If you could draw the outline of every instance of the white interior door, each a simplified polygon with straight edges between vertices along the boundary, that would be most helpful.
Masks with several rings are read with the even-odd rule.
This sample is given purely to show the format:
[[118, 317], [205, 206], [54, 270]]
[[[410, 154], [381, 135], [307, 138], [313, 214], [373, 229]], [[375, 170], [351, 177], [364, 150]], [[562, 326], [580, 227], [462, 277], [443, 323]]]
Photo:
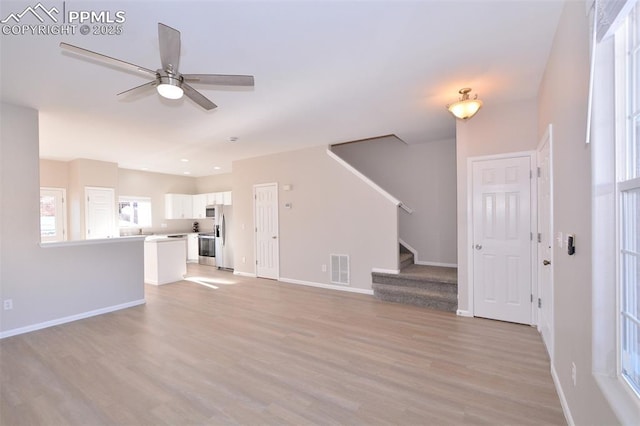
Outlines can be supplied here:
[[110, 238], [115, 236], [115, 191], [111, 188], [95, 188], [85, 187], [85, 193], [86, 205], [85, 210], [86, 212], [85, 217], [86, 239]]
[[279, 279], [279, 238], [278, 215], [278, 191], [277, 184], [254, 185], [254, 206], [255, 228], [256, 236], [255, 240], [256, 248], [256, 276], [265, 278]]
[[46, 242], [62, 241], [66, 239], [66, 217], [65, 194], [65, 189], [59, 188], [40, 188], [40, 219], [41, 241]]
[[552, 195], [552, 186], [551, 127], [541, 142], [537, 152], [538, 175], [538, 254], [537, 258], [539, 311], [539, 322], [538, 327], [550, 357], [553, 360], [553, 347], [554, 343], [553, 330], [553, 266], [551, 262], [553, 257]]
[[474, 161], [472, 173], [473, 185], [473, 259], [474, 315], [481, 317], [526, 324], [531, 324], [531, 271], [531, 174], [530, 156]]

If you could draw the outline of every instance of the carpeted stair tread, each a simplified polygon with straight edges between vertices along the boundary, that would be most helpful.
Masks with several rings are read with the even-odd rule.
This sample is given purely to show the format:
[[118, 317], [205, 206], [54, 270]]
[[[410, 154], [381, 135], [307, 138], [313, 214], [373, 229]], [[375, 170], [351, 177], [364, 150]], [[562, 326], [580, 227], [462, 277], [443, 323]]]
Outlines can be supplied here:
[[457, 268], [453, 268], [434, 266], [416, 265], [412, 263], [407, 266], [402, 267], [401, 272], [397, 274], [384, 273], [376, 272], [372, 273], [372, 288], [376, 297], [385, 301], [409, 304], [451, 312], [457, 311]]
[[419, 265], [412, 264], [412, 265], [402, 269], [399, 274], [390, 274], [375, 272], [373, 273], [374, 281], [376, 276], [385, 277], [394, 277], [411, 280], [446, 283], [453, 284], [457, 284], [457, 268]]

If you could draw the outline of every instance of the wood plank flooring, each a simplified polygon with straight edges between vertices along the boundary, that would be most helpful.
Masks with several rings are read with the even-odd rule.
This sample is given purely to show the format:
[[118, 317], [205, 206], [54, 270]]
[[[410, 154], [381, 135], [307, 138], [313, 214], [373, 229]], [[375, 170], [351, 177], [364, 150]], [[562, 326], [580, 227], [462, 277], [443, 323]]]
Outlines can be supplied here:
[[191, 281], [146, 288], [146, 305], [0, 340], [0, 425], [107, 425], [266, 424], [425, 425], [465, 424], [510, 425], [566, 424], [549, 371], [549, 363], [538, 332], [531, 327], [481, 319], [458, 317], [454, 314], [380, 301], [369, 296], [240, 277], [197, 265], [190, 265]]

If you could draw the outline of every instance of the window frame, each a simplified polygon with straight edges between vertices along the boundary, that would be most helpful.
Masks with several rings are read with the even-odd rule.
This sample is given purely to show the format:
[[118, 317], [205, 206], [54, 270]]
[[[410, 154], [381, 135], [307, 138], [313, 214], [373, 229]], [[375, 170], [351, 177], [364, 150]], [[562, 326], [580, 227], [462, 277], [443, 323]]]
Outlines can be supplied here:
[[[125, 196], [118, 196], [118, 227], [120, 230], [137, 229], [148, 229], [153, 227], [153, 206], [151, 197], [141, 196]], [[131, 225], [121, 225], [120, 212], [120, 205], [124, 202], [138, 202], [136, 203], [147, 202], [149, 205], [149, 213], [148, 224], [140, 225], [141, 224]]]
[[[636, 383], [624, 373], [624, 347], [623, 324], [626, 313], [623, 250], [625, 250], [623, 239], [624, 223], [623, 194], [640, 188], [640, 169], [634, 170], [630, 163], [637, 159], [640, 148], [640, 132], [636, 135], [633, 127], [640, 114], [640, 96], [634, 93], [640, 85], [640, 78], [637, 74], [640, 67], [640, 58], [636, 64], [631, 55], [640, 53], [640, 30], [630, 26], [632, 22], [637, 25], [640, 21], [640, 3], [636, 3], [625, 18], [624, 23], [615, 31], [615, 104], [614, 108], [615, 132], [615, 199], [616, 237], [615, 241], [616, 283], [616, 370], [617, 376], [627, 392], [636, 402], [640, 402], [640, 380]], [[631, 32], [635, 32], [634, 41], [630, 37]], [[636, 96], [635, 100], [629, 96]], [[635, 20], [631, 16], [635, 14]]]

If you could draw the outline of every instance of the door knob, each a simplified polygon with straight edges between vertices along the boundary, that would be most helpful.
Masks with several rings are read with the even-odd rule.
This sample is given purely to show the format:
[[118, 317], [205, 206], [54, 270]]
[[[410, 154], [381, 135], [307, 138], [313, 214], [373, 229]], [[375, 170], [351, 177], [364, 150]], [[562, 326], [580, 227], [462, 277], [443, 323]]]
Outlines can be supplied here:
[[476, 244], [475, 247], [476, 250], [480, 250], [482, 249], [482, 245], [478, 244]]
[[272, 236], [272, 239], [277, 239], [277, 236]]
[[551, 261], [545, 259], [544, 261], [543, 259], [543, 265], [546, 266], [551, 264]]

